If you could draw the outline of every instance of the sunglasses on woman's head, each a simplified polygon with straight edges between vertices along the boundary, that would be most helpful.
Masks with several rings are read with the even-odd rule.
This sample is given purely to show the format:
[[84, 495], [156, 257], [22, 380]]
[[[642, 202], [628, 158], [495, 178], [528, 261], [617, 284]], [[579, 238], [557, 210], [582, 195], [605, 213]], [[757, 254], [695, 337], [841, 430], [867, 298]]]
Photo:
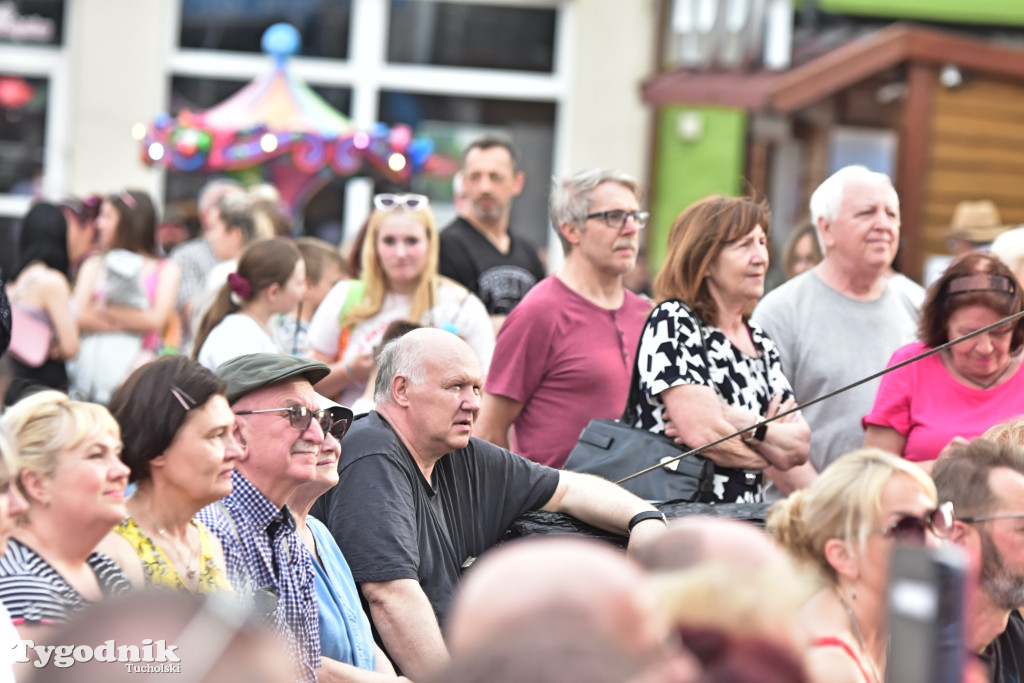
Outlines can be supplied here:
[[385, 193], [376, 195], [373, 199], [374, 206], [381, 211], [391, 211], [400, 208], [410, 211], [415, 211], [423, 208], [427, 206], [429, 202], [428, 198], [424, 195], [420, 194], [399, 194]]
[[928, 531], [940, 538], [946, 538], [953, 524], [953, 506], [951, 502], [944, 502], [923, 517], [904, 515], [880, 532], [884, 536], [888, 537], [900, 542], [918, 545], [923, 545]]

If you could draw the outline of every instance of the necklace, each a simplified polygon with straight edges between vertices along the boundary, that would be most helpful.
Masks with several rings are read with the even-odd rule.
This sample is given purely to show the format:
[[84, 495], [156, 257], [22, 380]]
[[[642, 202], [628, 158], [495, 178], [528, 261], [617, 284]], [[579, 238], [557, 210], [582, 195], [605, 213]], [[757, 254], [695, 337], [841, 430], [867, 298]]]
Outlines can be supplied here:
[[194, 561], [199, 553], [197, 553], [188, 540], [188, 528], [186, 528], [185, 541], [188, 551], [187, 556], [183, 556], [173, 539], [155, 520], [149, 512], [141, 505], [137, 505], [138, 509], [143, 512], [145, 516], [160, 537], [166, 541], [165, 548], [173, 550], [174, 560], [185, 568], [186, 576], [190, 584], [194, 582], [197, 571], [194, 565]]
[[[1005, 375], [1013, 363], [1014, 359], [1011, 355], [1004, 367], [990, 382], [986, 383], [979, 382], [959, 370], [956, 371], [961, 377], [983, 390], [988, 390], [1001, 380]], [[952, 365], [952, 360], [949, 364]]]
[[851, 631], [867, 661], [871, 673], [873, 678], [876, 683], [881, 683], [882, 680], [873, 657], [870, 653], [866, 645], [858, 620], [850, 607], [843, 598], [837, 586], [835, 593], [849, 620]]

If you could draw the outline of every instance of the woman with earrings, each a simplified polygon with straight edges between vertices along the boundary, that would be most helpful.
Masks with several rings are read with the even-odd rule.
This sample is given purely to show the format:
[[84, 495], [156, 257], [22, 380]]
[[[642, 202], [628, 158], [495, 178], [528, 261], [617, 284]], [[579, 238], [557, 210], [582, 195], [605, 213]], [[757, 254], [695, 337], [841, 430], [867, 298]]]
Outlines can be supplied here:
[[194, 340], [193, 358], [211, 371], [232, 358], [251, 353], [287, 353], [287, 349], [279, 349], [271, 324], [275, 315], [289, 313], [297, 307], [306, 291], [306, 274], [304, 261], [298, 248], [288, 239], [277, 237], [255, 241], [248, 245], [240, 255], [236, 272], [229, 274], [217, 297], [204, 317]]
[[18, 483], [28, 505], [0, 563], [0, 598], [23, 638], [45, 638], [43, 629], [68, 622], [90, 604], [131, 589], [130, 583], [118, 565], [106, 555], [95, 550], [97, 545], [125, 515], [124, 499], [129, 470], [120, 459], [121, 444], [119, 426], [104, 406], [71, 400], [66, 394], [54, 391], [42, 391], [24, 398], [5, 412], [1, 421], [17, 445], [19, 470]]
[[112, 556], [135, 582], [200, 593], [231, 590], [225, 571], [224, 553], [218, 539], [193, 517], [201, 508], [228, 495], [232, 489], [232, 473], [241, 449], [232, 436], [234, 417], [225, 396], [226, 384], [198, 363], [181, 355], [165, 356], [134, 371], [113, 396], [110, 411], [122, 426], [123, 459], [131, 471], [130, 480], [138, 486], [126, 503], [127, 515], [100, 548]]
[[[970, 440], [999, 422], [1024, 413], [1024, 374], [1021, 370], [1024, 344], [1024, 318], [974, 336], [938, 353], [887, 374], [881, 380], [872, 410], [863, 420], [866, 447], [875, 447], [898, 454], [929, 469], [942, 450], [955, 436]], [[974, 252], [954, 261], [930, 288], [921, 314], [918, 342], [900, 348], [891, 356], [890, 367], [945, 343], [981, 329], [1024, 310], [1024, 294], [1009, 268], [991, 254]]]
[[180, 273], [176, 265], [159, 255], [156, 243], [156, 212], [152, 200], [145, 191], [126, 190], [107, 196], [101, 203], [96, 228], [101, 252], [84, 261], [76, 282], [74, 299], [78, 312], [78, 324], [83, 334], [78, 357], [72, 373], [72, 390], [77, 398], [106, 404], [114, 390], [134, 368], [154, 358], [161, 344], [161, 336], [172, 320]]
[[495, 344], [493, 328], [483, 303], [461, 285], [438, 274], [439, 240], [435, 219], [426, 196], [417, 194], [380, 194], [374, 197], [374, 210], [369, 219], [362, 254], [361, 280], [340, 281], [325, 297], [310, 323], [310, 341], [313, 358], [329, 364], [332, 372], [316, 386], [319, 392], [338, 399], [343, 405], [351, 405], [362, 393], [373, 366], [374, 353], [388, 325], [397, 319], [447, 330], [461, 336], [476, 352], [483, 374], [487, 374]]
[[895, 543], [936, 546], [953, 524], [952, 504], [937, 505], [935, 484], [919, 467], [878, 449], [866, 449], [846, 454], [826, 468], [808, 488], [798, 490], [772, 507], [767, 524], [769, 530], [793, 558], [815, 570], [823, 583], [802, 608], [802, 620], [811, 639], [805, 662], [812, 681], [823, 683], [883, 683], [889, 635], [886, 621], [890, 555]]

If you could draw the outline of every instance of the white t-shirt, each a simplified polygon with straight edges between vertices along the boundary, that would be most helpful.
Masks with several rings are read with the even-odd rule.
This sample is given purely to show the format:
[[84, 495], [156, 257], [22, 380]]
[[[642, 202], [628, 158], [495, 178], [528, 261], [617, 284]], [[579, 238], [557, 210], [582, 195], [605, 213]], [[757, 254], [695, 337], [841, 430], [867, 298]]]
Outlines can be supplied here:
[[237, 259], [230, 259], [216, 263], [206, 274], [200, 286], [190, 301], [190, 324], [193, 335], [197, 332], [206, 312], [213, 304], [222, 286], [226, 284], [228, 275], [237, 271]]
[[201, 348], [197, 358], [199, 363], [212, 371], [225, 362], [239, 356], [254, 353], [281, 353], [272, 336], [250, 316], [242, 313], [235, 313], [227, 316], [211, 331]]
[[[460, 285], [446, 278], [439, 278], [438, 299], [434, 307], [424, 313], [418, 322], [422, 325], [452, 331], [465, 340], [476, 353], [482, 372], [486, 377], [493, 353], [495, 341], [492, 324], [483, 303], [473, 294]], [[389, 292], [384, 298], [381, 309], [376, 315], [355, 325], [351, 332], [341, 360], [351, 362], [363, 352], [374, 353], [390, 323], [408, 318], [411, 311], [412, 297]], [[309, 329], [310, 348], [337, 359], [340, 333], [340, 317], [352, 281], [342, 281], [335, 285], [320, 304], [311, 321]], [[365, 387], [362, 383], [348, 385], [338, 401], [343, 405], [350, 405], [361, 396]]]

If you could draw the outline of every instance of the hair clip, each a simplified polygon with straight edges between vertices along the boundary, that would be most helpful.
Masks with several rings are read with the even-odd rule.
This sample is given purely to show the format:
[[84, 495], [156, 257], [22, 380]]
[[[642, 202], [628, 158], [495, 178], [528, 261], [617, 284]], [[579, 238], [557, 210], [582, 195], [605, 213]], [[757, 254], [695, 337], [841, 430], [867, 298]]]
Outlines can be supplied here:
[[136, 199], [131, 195], [129, 191], [125, 190], [118, 195], [118, 199], [123, 203], [129, 208], [134, 210], [137, 205]]
[[185, 410], [187, 412], [196, 406], [196, 401], [185, 391], [176, 385], [170, 385], [170, 393], [175, 397]]

